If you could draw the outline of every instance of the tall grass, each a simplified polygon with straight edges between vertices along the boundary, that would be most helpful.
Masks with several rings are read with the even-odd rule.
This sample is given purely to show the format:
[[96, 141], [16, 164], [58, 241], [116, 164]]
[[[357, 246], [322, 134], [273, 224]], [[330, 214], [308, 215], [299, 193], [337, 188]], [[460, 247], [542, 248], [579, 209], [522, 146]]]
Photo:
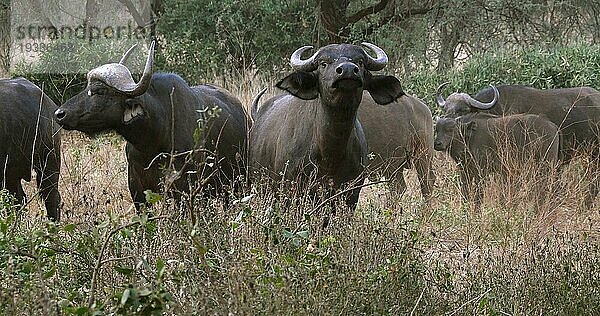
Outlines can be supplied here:
[[[422, 205], [414, 169], [407, 171], [408, 190], [401, 195], [381, 183], [364, 189], [355, 214], [336, 212], [326, 229], [322, 227], [322, 212], [306, 217], [316, 203], [302, 192], [274, 192], [271, 186], [259, 182], [234, 198], [234, 203], [227, 208], [217, 201], [188, 203], [194, 208], [181, 207], [162, 200], [155, 203], [151, 215], [135, 214], [127, 188], [123, 140], [112, 134], [89, 139], [76, 132], [65, 132], [63, 140], [63, 170], [60, 187], [64, 203], [64, 219], [58, 224], [45, 221], [42, 206], [34, 199], [24, 210], [2, 193], [0, 204], [0, 314], [28, 315], [85, 314], [318, 314], [392, 314], [435, 315], [562, 314], [600, 314], [600, 261], [598, 212], [576, 210], [586, 184], [579, 181], [587, 170], [583, 160], [578, 160], [560, 174], [560, 190], [544, 212], [534, 212], [528, 190], [531, 179], [525, 178], [509, 197], [514, 202], [506, 205], [497, 194], [506, 186], [493, 176], [486, 184], [483, 207], [475, 211], [461, 201], [456, 165], [443, 154], [436, 154], [434, 166], [438, 178], [431, 205]], [[268, 80], [225, 84], [247, 104]], [[275, 193], [284, 194], [299, 202], [291, 206], [275, 199]], [[30, 184], [26, 190], [32, 197], [36, 189]]]

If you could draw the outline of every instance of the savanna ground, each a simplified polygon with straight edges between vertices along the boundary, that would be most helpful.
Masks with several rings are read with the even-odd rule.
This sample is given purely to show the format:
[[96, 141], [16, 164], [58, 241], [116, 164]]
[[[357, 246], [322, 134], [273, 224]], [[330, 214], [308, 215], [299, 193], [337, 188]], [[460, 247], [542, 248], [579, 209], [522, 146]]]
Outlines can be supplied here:
[[[493, 180], [487, 185], [482, 210], [472, 210], [460, 199], [459, 180], [455, 165], [446, 154], [436, 153], [434, 165], [437, 178], [432, 205], [423, 206], [414, 170], [406, 171], [408, 190], [403, 194], [389, 190], [384, 183], [363, 188], [359, 205], [354, 214], [337, 213], [326, 228], [322, 228], [322, 212], [312, 213], [315, 204], [299, 193], [284, 192], [302, 203], [288, 210], [274, 202], [274, 193], [261, 183], [249, 188], [228, 208], [215, 201], [205, 204], [190, 202], [191, 207], [175, 207], [161, 200], [155, 203], [152, 214], [138, 216], [132, 206], [127, 187], [124, 140], [111, 134], [90, 139], [77, 132], [64, 131], [62, 147], [63, 164], [60, 187], [64, 204], [62, 221], [56, 224], [46, 221], [42, 204], [36, 199], [33, 184], [28, 184], [27, 191], [31, 201], [24, 210], [12, 205], [9, 196], [2, 195], [0, 225], [0, 314], [12, 315], [101, 314], [285, 314], [536, 315], [596, 315], [600, 313], [600, 229], [598, 209], [579, 210], [585, 187], [585, 159], [578, 160], [561, 173], [559, 189], [538, 212], [534, 210], [533, 181], [552, 181], [548, 179], [523, 179], [509, 190]], [[260, 88], [243, 83], [231, 88], [247, 105]]]

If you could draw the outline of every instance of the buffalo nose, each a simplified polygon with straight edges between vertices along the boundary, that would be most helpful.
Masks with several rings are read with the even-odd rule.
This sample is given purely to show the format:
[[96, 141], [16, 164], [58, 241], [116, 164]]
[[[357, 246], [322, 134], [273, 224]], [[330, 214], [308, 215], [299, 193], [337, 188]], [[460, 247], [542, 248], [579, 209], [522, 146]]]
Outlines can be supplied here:
[[339, 65], [336, 69], [336, 73], [339, 75], [357, 75], [359, 74], [359, 70], [358, 66], [353, 63], [347, 62]]
[[65, 118], [66, 116], [66, 112], [62, 109], [58, 108], [60, 109], [58, 109], [54, 112], [55, 116], [59, 121]]

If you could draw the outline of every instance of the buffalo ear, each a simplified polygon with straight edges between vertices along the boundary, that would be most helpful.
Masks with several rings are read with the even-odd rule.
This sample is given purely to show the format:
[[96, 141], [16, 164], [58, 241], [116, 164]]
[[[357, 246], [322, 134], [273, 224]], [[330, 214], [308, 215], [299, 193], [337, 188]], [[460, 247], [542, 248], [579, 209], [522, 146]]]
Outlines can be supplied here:
[[393, 102], [397, 99], [405, 94], [401, 86], [400, 81], [396, 77], [392, 76], [375, 76], [366, 74], [367, 78], [367, 83], [366, 88], [370, 93], [372, 97], [378, 104], [385, 105]]
[[126, 100], [125, 101], [125, 108], [123, 114], [123, 121], [125, 124], [129, 124], [138, 119], [146, 116], [146, 112], [145, 112], [141, 102], [138, 98], [131, 98]]
[[319, 96], [318, 87], [318, 80], [315, 74], [308, 72], [299, 71], [291, 74], [279, 81], [276, 85], [280, 89], [284, 90], [297, 97], [304, 100], [310, 100], [315, 99]]

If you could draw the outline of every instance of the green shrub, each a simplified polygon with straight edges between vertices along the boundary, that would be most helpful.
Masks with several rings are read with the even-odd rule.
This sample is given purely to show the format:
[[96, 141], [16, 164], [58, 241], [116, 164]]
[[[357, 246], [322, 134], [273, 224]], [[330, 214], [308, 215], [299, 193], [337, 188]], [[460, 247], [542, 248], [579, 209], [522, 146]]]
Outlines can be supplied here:
[[[286, 66], [289, 54], [299, 47], [311, 43], [315, 25], [312, 1], [305, 0], [280, 2], [271, 0], [267, 1], [184, 1], [176, 0], [169, 3], [159, 21], [157, 32], [163, 49], [159, 59], [164, 70], [175, 72], [192, 82], [200, 82], [204, 78], [239, 72], [245, 69], [255, 68], [267, 72]], [[191, 16], [189, 12], [199, 12]]]

